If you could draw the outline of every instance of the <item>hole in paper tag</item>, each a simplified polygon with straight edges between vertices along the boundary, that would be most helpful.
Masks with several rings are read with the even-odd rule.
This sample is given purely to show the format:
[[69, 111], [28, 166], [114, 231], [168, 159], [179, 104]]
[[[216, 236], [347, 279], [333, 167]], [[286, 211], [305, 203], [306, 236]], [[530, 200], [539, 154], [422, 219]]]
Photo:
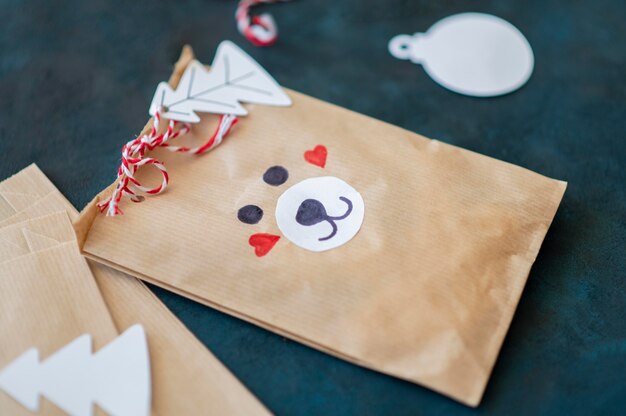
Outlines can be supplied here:
[[531, 75], [534, 67], [534, 56], [529, 43], [520, 31], [507, 21], [493, 15], [478, 13], [463, 13], [444, 18], [433, 25], [427, 32], [410, 35], [398, 35], [389, 42], [389, 52], [398, 59], [407, 59], [422, 65], [430, 77], [445, 88], [461, 94], [479, 97], [488, 97], [506, 94], [516, 90], [525, 84]]

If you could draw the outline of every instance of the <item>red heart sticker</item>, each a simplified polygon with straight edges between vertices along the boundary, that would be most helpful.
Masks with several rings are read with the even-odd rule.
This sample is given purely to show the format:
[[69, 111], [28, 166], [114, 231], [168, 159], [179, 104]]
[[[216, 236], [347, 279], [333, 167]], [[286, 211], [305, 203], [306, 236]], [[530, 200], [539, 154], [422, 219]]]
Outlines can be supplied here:
[[262, 233], [257, 233], [250, 236], [249, 241], [250, 246], [254, 247], [256, 256], [259, 257], [265, 256], [274, 246], [280, 238], [280, 236], [270, 234]]
[[325, 146], [321, 145], [317, 145], [313, 150], [309, 150], [305, 151], [304, 156], [305, 160], [310, 163], [319, 167], [324, 168], [326, 163], [327, 155], [327, 150]]

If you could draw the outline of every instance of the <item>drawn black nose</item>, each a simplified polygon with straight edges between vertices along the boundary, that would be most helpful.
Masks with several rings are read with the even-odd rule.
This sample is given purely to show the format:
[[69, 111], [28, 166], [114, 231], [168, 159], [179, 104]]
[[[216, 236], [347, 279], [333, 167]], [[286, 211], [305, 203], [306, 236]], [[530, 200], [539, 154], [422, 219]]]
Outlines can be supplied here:
[[296, 220], [299, 224], [307, 226], [311, 226], [316, 224], [327, 219], [328, 216], [326, 212], [325, 208], [322, 203], [317, 200], [313, 199], [305, 199], [300, 205], [297, 212], [296, 216]]
[[328, 215], [323, 204], [317, 200], [313, 199], [305, 199], [300, 205], [296, 214], [296, 221], [300, 224], [306, 226], [311, 226], [323, 221], [327, 221], [332, 226], [332, 231], [328, 236], [319, 238], [318, 241], [325, 241], [335, 236], [338, 230], [336, 222], [344, 219], [348, 217], [352, 211], [352, 203], [348, 198], [342, 197], [338, 198], [347, 205], [347, 210], [343, 215], [334, 217]]

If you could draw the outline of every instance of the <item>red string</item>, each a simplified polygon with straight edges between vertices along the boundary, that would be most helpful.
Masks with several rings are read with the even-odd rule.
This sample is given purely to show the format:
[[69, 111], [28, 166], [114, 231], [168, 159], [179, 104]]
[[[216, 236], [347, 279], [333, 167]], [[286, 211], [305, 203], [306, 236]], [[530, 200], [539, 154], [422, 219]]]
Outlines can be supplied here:
[[[165, 167], [164, 163], [151, 157], [146, 157], [146, 152], [153, 150], [158, 147], [163, 147], [170, 151], [190, 153], [198, 155], [207, 152], [220, 144], [239, 119], [233, 115], [222, 115], [219, 120], [217, 128], [205, 144], [195, 148], [170, 145], [169, 140], [175, 139], [188, 133], [192, 127], [187, 123], [180, 123], [176, 121], [170, 120], [164, 133], [158, 134], [161, 118], [160, 111], [156, 111], [150, 132], [126, 143], [122, 149], [122, 160], [117, 172], [118, 182], [111, 196], [105, 201], [98, 204], [99, 210], [109, 216], [113, 216], [123, 214], [118, 205], [125, 194], [134, 202], [141, 202], [144, 198], [141, 194], [153, 195], [161, 193], [166, 189], [169, 182], [169, 176]], [[135, 177], [136, 172], [144, 165], [152, 165], [160, 171], [163, 180], [158, 186], [150, 188], [142, 185]]]

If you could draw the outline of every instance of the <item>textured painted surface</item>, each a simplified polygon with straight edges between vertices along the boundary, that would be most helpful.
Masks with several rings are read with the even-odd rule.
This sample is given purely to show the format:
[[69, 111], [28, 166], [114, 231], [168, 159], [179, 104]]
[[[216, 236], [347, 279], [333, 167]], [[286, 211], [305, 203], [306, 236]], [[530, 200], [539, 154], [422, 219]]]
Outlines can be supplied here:
[[[139, 0], [113, 6], [106, 1], [38, 1], [0, 0], [0, 177], [4, 177], [35, 161], [76, 206], [81, 207], [114, 178], [121, 146], [142, 128], [156, 83], [167, 78], [183, 43], [192, 43], [200, 59], [209, 63], [219, 40], [232, 39], [249, 52], [284, 85], [429, 136], [569, 181], [569, 188], [532, 273], [481, 406], [474, 411], [420, 387], [356, 367], [157, 288], [156, 293], [215, 354], [274, 411], [280, 414], [392, 414], [509, 413], [561, 414], [622, 413], [626, 404], [626, 172], [626, 25], [626, 3], [614, 1], [458, 1], [443, 2], [302, 0], [271, 8], [283, 37], [270, 49], [255, 49], [237, 35], [233, 21], [235, 1], [191, 0], [167, 3]], [[422, 31], [444, 16], [463, 11], [491, 12], [512, 22], [525, 34], [535, 51], [536, 67], [530, 82], [518, 92], [496, 99], [474, 99], [453, 94], [434, 84], [420, 67], [388, 56], [386, 42], [395, 34]]]

